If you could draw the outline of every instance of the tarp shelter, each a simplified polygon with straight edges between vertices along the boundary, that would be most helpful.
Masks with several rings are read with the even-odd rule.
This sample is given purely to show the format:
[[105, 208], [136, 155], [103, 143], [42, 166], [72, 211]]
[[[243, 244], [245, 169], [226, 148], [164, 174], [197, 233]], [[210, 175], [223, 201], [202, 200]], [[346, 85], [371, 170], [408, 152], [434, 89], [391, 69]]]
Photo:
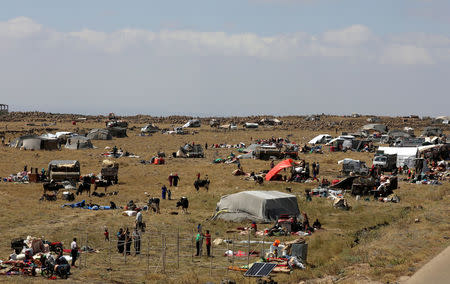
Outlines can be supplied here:
[[83, 149], [88, 149], [93, 148], [93, 146], [90, 139], [84, 136], [73, 136], [69, 138], [68, 138], [66, 143], [65, 148], [74, 150]]
[[388, 132], [388, 127], [382, 124], [366, 124], [368, 125], [364, 125], [362, 128], [363, 131], [375, 131], [383, 134]]
[[112, 136], [109, 131], [108, 129], [92, 129], [87, 135], [86, 137], [91, 140], [112, 140]]
[[328, 134], [323, 134], [319, 135], [310, 140], [308, 143], [313, 145], [318, 144], [323, 144], [328, 142], [333, 138]]
[[22, 136], [15, 139], [10, 143], [10, 147], [19, 148], [27, 150], [58, 150], [59, 148], [59, 143], [57, 139], [55, 138], [42, 137], [34, 135], [29, 135], [25, 136]]
[[277, 174], [283, 169], [287, 168], [292, 167], [292, 166], [294, 162], [292, 159], [287, 159], [279, 163], [273, 168], [269, 171], [265, 177], [266, 180], [269, 181]]
[[196, 119], [191, 119], [193, 120], [190, 120], [185, 124], [182, 126], [183, 128], [194, 127], [200, 127], [201, 125], [200, 120]]
[[406, 165], [410, 168], [414, 168], [415, 164], [415, 160], [417, 156], [418, 151], [418, 147], [380, 147], [379, 146], [378, 151], [383, 151], [385, 155], [386, 154], [397, 154], [397, 161], [396, 166], [398, 167]]
[[426, 137], [433, 136], [441, 136], [443, 133], [442, 129], [441, 129], [437, 127], [426, 127], [423, 131], [421, 135], [424, 136], [428, 136]]
[[258, 222], [269, 222], [277, 220], [281, 214], [285, 214], [294, 215], [298, 217], [300, 214], [298, 206], [297, 197], [294, 195], [276, 191], [245, 191], [234, 194], [223, 196], [217, 204], [216, 213], [213, 219], [217, 218], [224, 220], [238, 222], [248, 220]]
[[160, 131], [159, 127], [155, 126], [157, 125], [151, 124], [149, 124], [141, 128], [141, 133], [155, 133]]

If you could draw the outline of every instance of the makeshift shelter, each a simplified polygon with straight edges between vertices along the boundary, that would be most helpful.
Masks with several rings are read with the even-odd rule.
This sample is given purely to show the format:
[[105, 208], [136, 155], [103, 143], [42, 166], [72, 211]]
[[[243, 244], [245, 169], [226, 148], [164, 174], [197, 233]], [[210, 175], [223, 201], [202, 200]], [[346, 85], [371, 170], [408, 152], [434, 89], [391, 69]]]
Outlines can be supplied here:
[[284, 214], [293, 215], [299, 217], [300, 213], [299, 211], [297, 197], [294, 195], [276, 191], [244, 191], [238, 193], [222, 196], [216, 207], [216, 213], [213, 218], [236, 222], [247, 220], [258, 222], [271, 222], [277, 220], [280, 215]]
[[362, 127], [362, 131], [371, 132], [378, 132], [383, 134], [388, 132], [388, 127], [382, 124], [367, 124]]
[[149, 124], [141, 128], [141, 133], [155, 133], [160, 131], [159, 127], [155, 126], [157, 125], [151, 124]]
[[200, 120], [196, 119], [191, 119], [193, 120], [190, 120], [185, 124], [182, 126], [183, 128], [194, 127], [200, 127], [201, 125]]
[[65, 148], [73, 150], [85, 149], [89, 149], [93, 148], [93, 146], [90, 139], [84, 136], [73, 136], [69, 138], [68, 138], [66, 143]]
[[266, 178], [265, 176], [266, 181], [269, 181], [277, 174], [283, 169], [288, 168], [293, 166], [294, 161], [291, 159], [287, 159], [279, 163], [267, 173]]
[[308, 143], [313, 145], [318, 144], [324, 144], [330, 141], [331, 141], [332, 137], [328, 134], [320, 134], [309, 141]]
[[92, 129], [87, 135], [86, 137], [91, 140], [112, 140], [112, 136], [109, 131], [108, 129]]
[[391, 155], [393, 154], [397, 154], [397, 161], [396, 166], [398, 167], [406, 165], [410, 168], [414, 168], [415, 164], [415, 160], [417, 156], [418, 152], [418, 148], [416, 147], [380, 147], [379, 146], [378, 151]]
[[110, 134], [114, 137], [120, 138], [127, 137], [127, 128], [121, 127], [108, 127], [107, 129], [109, 130]]
[[423, 131], [421, 135], [422, 136], [430, 137], [431, 136], [441, 136], [443, 133], [442, 129], [441, 129], [437, 127], [426, 127]]
[[34, 135], [29, 135], [25, 136], [22, 136], [15, 139], [10, 143], [10, 147], [19, 148], [27, 150], [58, 150], [59, 148], [59, 143], [57, 139], [55, 138], [42, 137]]
[[271, 126], [278, 125], [282, 125], [282, 121], [278, 120], [280, 119], [272, 118], [265, 118], [260, 120], [260, 124], [265, 125], [273, 125]]

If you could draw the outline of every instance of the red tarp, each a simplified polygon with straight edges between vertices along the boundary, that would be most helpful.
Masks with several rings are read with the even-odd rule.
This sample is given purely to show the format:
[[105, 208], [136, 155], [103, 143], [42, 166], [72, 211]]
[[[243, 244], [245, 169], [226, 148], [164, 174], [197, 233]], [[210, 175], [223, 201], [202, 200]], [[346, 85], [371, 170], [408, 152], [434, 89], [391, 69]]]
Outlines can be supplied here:
[[269, 171], [265, 177], [266, 181], [270, 181], [275, 175], [279, 173], [282, 169], [287, 168], [292, 166], [293, 162], [293, 160], [292, 159], [288, 159], [279, 163], [273, 168]]

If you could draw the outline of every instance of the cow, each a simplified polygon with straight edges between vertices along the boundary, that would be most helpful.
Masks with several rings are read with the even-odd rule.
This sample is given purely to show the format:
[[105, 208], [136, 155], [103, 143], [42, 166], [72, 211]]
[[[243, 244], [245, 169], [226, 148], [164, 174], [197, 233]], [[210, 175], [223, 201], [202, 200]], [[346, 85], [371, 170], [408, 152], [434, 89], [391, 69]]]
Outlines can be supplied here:
[[194, 183], [194, 187], [198, 192], [200, 187], [204, 187], [206, 190], [207, 192], [209, 189], [210, 180], [208, 179], [197, 179]]
[[89, 197], [91, 196], [91, 184], [89, 183], [83, 182], [82, 184], [81, 182], [77, 190], [76, 194], [79, 195], [80, 195], [85, 191], [87, 192]]
[[160, 209], [159, 205], [160, 203], [160, 199], [155, 197], [150, 197], [148, 201], [148, 205], [155, 213], [160, 214]]
[[181, 197], [181, 199], [177, 202], [176, 207], [179, 208], [177, 207], [182, 207], [182, 209], [184, 213], [188, 213], [187, 210], [189, 206], [189, 202], [187, 198], [188, 197]]
[[94, 191], [95, 189], [96, 191], [98, 187], [103, 187], [105, 191], [106, 194], [106, 192], [108, 187], [113, 185], [113, 182], [110, 180], [99, 180], [95, 181]]
[[64, 188], [64, 186], [62, 184], [56, 183], [53, 181], [46, 183], [43, 184], [43, 192], [44, 196], [48, 191], [54, 192], [52, 193], [57, 194], [60, 189]]

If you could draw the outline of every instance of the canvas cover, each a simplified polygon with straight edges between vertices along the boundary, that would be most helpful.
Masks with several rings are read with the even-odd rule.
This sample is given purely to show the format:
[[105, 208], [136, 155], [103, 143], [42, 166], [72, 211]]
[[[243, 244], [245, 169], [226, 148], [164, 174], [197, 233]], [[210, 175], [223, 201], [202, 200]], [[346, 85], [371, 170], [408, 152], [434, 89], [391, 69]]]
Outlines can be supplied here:
[[330, 140], [333, 138], [328, 134], [322, 134], [315, 137], [308, 142], [310, 144], [318, 144], [325, 143], [328, 141], [326, 140]]
[[239, 222], [246, 220], [258, 222], [271, 222], [277, 220], [281, 214], [286, 214], [298, 216], [300, 215], [297, 198], [295, 195], [285, 193], [276, 191], [245, 191], [234, 194], [223, 196], [217, 204], [216, 213], [213, 219], [220, 219], [228, 221]]
[[406, 165], [410, 168], [414, 168], [415, 164], [415, 160], [417, 156], [418, 151], [418, 147], [380, 147], [379, 146], [378, 151], [383, 151], [385, 155], [386, 154], [397, 154], [397, 161], [396, 166], [398, 167]]
[[266, 178], [265, 176], [266, 181], [269, 181], [277, 174], [283, 169], [287, 168], [292, 167], [293, 163], [293, 160], [291, 159], [287, 159], [279, 163], [267, 173]]
[[91, 140], [112, 140], [112, 136], [109, 131], [110, 130], [104, 129], [92, 129], [87, 135], [86, 137]]
[[[93, 148], [93, 146], [91, 142], [87, 137], [81, 136], [74, 136], [69, 138], [68, 138], [65, 148], [73, 150], [82, 149], [88, 149]], [[79, 141], [79, 145], [78, 143]]]

